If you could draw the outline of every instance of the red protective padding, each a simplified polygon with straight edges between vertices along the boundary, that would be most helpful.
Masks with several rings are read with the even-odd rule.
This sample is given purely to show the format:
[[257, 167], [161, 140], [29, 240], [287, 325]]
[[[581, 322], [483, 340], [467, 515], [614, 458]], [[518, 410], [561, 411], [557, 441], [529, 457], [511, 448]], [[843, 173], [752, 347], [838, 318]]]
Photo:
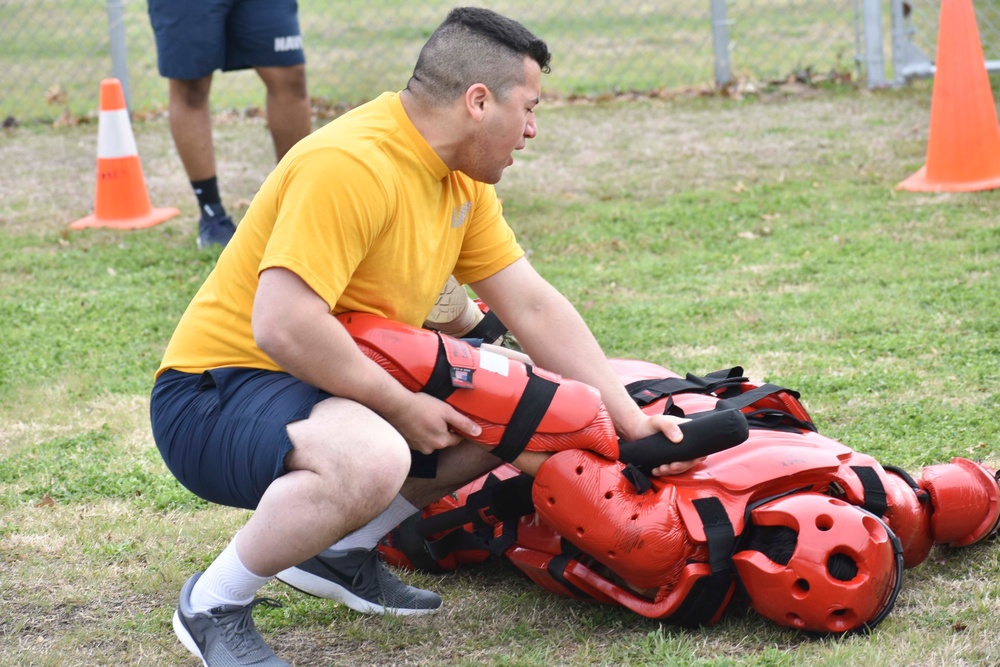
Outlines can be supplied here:
[[676, 487], [664, 483], [640, 495], [621, 472], [625, 465], [601, 458], [589, 452], [567, 451], [553, 455], [539, 469], [531, 492], [537, 513], [545, 523], [596, 560], [607, 566], [633, 586], [642, 589], [676, 586], [687, 561], [706, 560], [706, 554], [690, 541], [676, 504]]
[[[606, 460], [589, 452], [568, 451], [555, 454], [542, 465], [535, 478], [533, 496], [539, 523], [564, 537], [588, 555], [588, 559], [575, 559], [566, 565], [562, 580], [599, 601], [619, 604], [649, 618], [669, 618], [676, 613], [698, 580], [711, 574], [707, 545], [692, 541], [677, 506], [677, 490], [673, 485], [654, 483], [652, 489], [639, 493], [621, 473], [623, 464]], [[543, 587], [564, 595], [569, 594], [563, 583], [551, 577], [545, 552], [560, 553], [544, 542], [532, 543], [530, 536], [519, 530], [517, 548], [507, 551], [506, 557]], [[734, 589], [731, 584], [717, 611], [706, 623], [714, 623], [719, 617]]]
[[1000, 508], [998, 502], [1000, 491], [995, 472], [979, 464], [963, 458], [953, 458], [951, 463], [930, 466], [924, 469], [919, 485], [930, 494], [933, 511], [931, 515], [931, 530], [935, 543], [944, 543], [957, 547], [970, 545], [994, 533], [1000, 522]]
[[[523, 363], [491, 351], [483, 351], [465, 342], [442, 334], [392, 321], [375, 315], [360, 313], [345, 313], [337, 317], [365, 354], [376, 362], [407, 388], [415, 392], [422, 390], [431, 378], [438, 356], [440, 341], [444, 343], [449, 361], [454, 365], [471, 370], [471, 388], [457, 388], [445, 401], [475, 421], [483, 430], [478, 437], [463, 436], [492, 448], [499, 444], [529, 380], [529, 368]], [[530, 372], [558, 385], [551, 402], [526, 447], [526, 451], [549, 452], [570, 449], [585, 449], [597, 452], [611, 459], [618, 458], [618, 441], [613, 424], [597, 390], [589, 385], [533, 367]]]
[[[646, 591], [636, 591], [611, 575], [599, 573], [593, 566], [578, 559], [569, 560], [561, 569], [561, 580], [554, 577], [551, 571], [552, 562], [560, 552], [537, 548], [521, 539], [520, 530], [518, 543], [505, 553], [505, 557], [523, 573], [541, 587], [561, 596], [582, 599], [586, 596], [596, 602], [619, 605], [645, 617], [656, 619], [668, 619], [674, 614], [691, 592], [692, 588], [699, 578], [710, 575], [710, 566], [705, 563], [692, 563], [686, 566], [685, 575], [675, 587]], [[724, 599], [719, 611], [705, 623], [710, 625], [719, 619], [733, 592], [733, 586]]]
[[681, 378], [678, 374], [655, 363], [636, 359], [614, 358], [608, 360], [622, 384], [626, 386], [642, 380], [665, 378]]
[[924, 561], [929, 553], [933, 543], [930, 524], [931, 506], [926, 502], [922, 502], [920, 497], [906, 480], [893, 471], [886, 471], [885, 479], [888, 508], [885, 518], [890, 528], [900, 541], [903, 551], [903, 561], [906, 568], [914, 567]]

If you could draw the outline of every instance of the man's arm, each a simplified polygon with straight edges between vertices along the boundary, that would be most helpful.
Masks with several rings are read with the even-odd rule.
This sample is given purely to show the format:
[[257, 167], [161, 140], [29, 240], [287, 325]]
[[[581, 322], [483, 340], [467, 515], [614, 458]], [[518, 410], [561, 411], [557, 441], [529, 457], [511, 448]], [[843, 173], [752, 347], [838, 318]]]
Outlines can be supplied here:
[[374, 362], [364, 355], [344, 328], [330, 313], [326, 302], [293, 272], [278, 267], [262, 271], [254, 303], [252, 325], [257, 345], [288, 373], [336, 396], [353, 400], [376, 412], [400, 432], [413, 449], [426, 453], [457, 444], [463, 438], [453, 431], [478, 434], [479, 426], [447, 404], [424, 394], [410, 392]]
[[[476, 293], [499, 317], [511, 331], [532, 361], [540, 367], [589, 384], [598, 389], [622, 440], [633, 441], [660, 431], [672, 441], [679, 442], [682, 436], [676, 419], [665, 415], [650, 416], [643, 413], [628, 394], [587, 325], [572, 304], [537, 273], [527, 260], [522, 258], [490, 277], [470, 285]], [[658, 467], [653, 474], [679, 473], [693, 466], [695, 462], [680, 462]]]

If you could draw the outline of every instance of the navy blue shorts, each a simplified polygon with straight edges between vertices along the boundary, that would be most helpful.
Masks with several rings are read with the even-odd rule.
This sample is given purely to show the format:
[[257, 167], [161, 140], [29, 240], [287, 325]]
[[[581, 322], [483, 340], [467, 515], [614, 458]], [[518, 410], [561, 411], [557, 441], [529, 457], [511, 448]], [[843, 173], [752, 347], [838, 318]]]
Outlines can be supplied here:
[[290, 423], [307, 418], [315, 404], [332, 396], [286, 373], [247, 368], [221, 368], [194, 375], [167, 369], [157, 380], [152, 391], [150, 413], [154, 440], [168, 468], [187, 489], [210, 502], [254, 510], [273, 479], [287, 473], [283, 460], [293, 447], [285, 427]]
[[164, 78], [190, 80], [202, 78], [220, 69], [225, 71], [261, 67], [282, 67], [304, 64], [305, 57], [297, 13], [297, 0], [148, 0], [148, 9], [157, 47], [159, 72]]

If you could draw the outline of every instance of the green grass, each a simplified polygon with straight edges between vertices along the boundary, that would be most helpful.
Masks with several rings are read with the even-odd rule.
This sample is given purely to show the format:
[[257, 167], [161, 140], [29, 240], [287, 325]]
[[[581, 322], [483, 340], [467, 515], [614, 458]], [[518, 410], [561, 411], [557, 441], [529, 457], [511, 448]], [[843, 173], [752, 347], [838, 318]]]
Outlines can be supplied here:
[[43, 499], [58, 504], [85, 504], [111, 500], [129, 501], [138, 507], [158, 512], [182, 508], [205, 508], [207, 504], [184, 490], [176, 481], [162, 474], [162, 461], [155, 449], [147, 448], [137, 453], [123, 452], [119, 446], [122, 434], [113, 432], [106, 423], [101, 428], [58, 438], [19, 450], [18, 455], [0, 460], [0, 506], [15, 507]]
[[[610, 354], [654, 361], [680, 372], [702, 373], [739, 364], [751, 375], [798, 389], [823, 434], [918, 475], [922, 466], [958, 455], [1000, 464], [1000, 224], [995, 193], [915, 194], [892, 189], [924, 161], [930, 85], [872, 95], [841, 89], [785, 89], [747, 100], [682, 98], [596, 105], [540, 105], [539, 134], [498, 185], [509, 218], [539, 271], [575, 302]], [[8, 131], [0, 140], [0, 159], [12, 167], [0, 185], [0, 551], [0, 665], [195, 664], [171, 634], [170, 617], [179, 587], [190, 573], [205, 567], [246, 520], [247, 513], [205, 504], [183, 489], [165, 469], [149, 434], [148, 393], [163, 349], [184, 308], [214, 263], [215, 253], [195, 251], [192, 197], [163, 120], [134, 126], [153, 205], [180, 207], [182, 214], [151, 230], [68, 230], [68, 223], [92, 210], [96, 126]], [[410, 575], [407, 581], [441, 591], [448, 605], [440, 616], [420, 619], [366, 618], [271, 583], [262, 591], [286, 606], [257, 614], [257, 622], [278, 652], [300, 665], [650, 665], [705, 666], [974, 665], [1000, 662], [995, 616], [1000, 612], [1000, 552], [992, 542], [963, 549], [936, 548], [925, 563], [907, 572], [896, 608], [874, 635], [820, 640], [775, 627], [737, 602], [717, 625], [694, 631], [673, 628], [625, 610], [562, 599], [541, 590], [503, 565], [487, 564], [442, 577]], [[267, 130], [253, 120], [216, 124], [224, 196], [238, 216], [272, 164]]]
[[[7, 298], [0, 304], [0, 319], [9, 323], [33, 322], [32, 326], [16, 326], [5, 332], [3, 349], [0, 353], [0, 398], [13, 401], [15, 389], [27, 378], [79, 380], [73, 397], [87, 401], [104, 392], [138, 393], [149, 381], [133, 372], [137, 365], [151, 372], [157, 367], [164, 341], [172, 331], [177, 310], [187, 304], [194, 282], [207, 276], [212, 255], [208, 254], [180, 260], [162, 252], [156, 240], [135, 243], [139, 237], [108, 243], [113, 237], [98, 231], [97, 242], [67, 243], [59, 236], [49, 238], [41, 247], [33, 237], [13, 237], [0, 252], [4, 269]], [[151, 284], [159, 285], [162, 290], [148, 290]]]

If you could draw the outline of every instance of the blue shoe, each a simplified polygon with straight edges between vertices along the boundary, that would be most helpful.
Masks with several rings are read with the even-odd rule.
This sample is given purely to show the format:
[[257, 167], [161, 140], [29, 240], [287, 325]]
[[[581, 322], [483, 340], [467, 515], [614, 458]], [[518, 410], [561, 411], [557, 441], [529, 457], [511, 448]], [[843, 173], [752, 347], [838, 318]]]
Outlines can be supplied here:
[[226, 246], [235, 232], [235, 226], [230, 216], [220, 207], [215, 212], [211, 207], [206, 205], [199, 223], [199, 233], [197, 241], [198, 248], [202, 249], [212, 245]]

